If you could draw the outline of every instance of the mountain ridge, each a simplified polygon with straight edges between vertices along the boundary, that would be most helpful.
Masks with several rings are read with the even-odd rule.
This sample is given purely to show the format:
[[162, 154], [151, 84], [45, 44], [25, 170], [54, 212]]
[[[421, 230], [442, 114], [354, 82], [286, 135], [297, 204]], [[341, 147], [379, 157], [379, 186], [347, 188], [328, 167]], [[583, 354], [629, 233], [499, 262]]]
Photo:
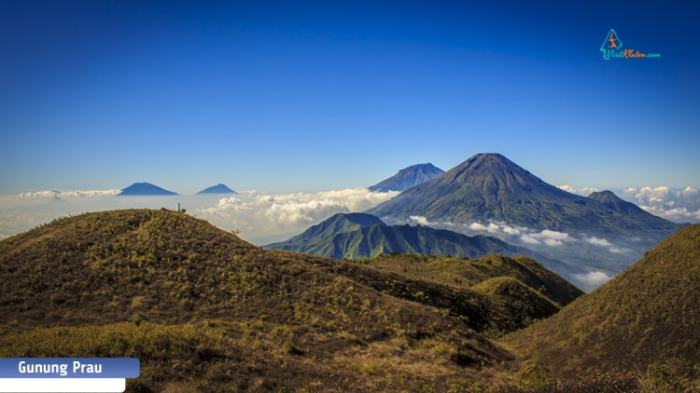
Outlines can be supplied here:
[[619, 235], [634, 230], [666, 233], [677, 228], [675, 224], [640, 210], [634, 212], [635, 217], [628, 217], [597, 200], [569, 193], [545, 182], [500, 154], [494, 153], [480, 153], [435, 178], [403, 192], [394, 198], [366, 211], [381, 218], [407, 219], [412, 215], [421, 215], [432, 221], [447, 221], [458, 223], [500, 221], [535, 229]]
[[388, 225], [377, 217], [366, 213], [338, 213], [316, 225], [310, 227], [302, 233], [292, 237], [286, 241], [269, 244], [263, 247], [268, 248], [299, 252], [339, 259], [347, 259], [360, 260], [395, 253], [408, 253], [441, 256], [468, 257], [472, 258], [490, 254], [499, 254], [509, 256], [527, 256], [537, 260], [549, 269], [571, 276], [587, 273], [585, 270], [567, 265], [560, 261], [523, 247], [513, 245], [495, 237], [483, 235], [468, 236], [464, 234], [449, 230], [420, 225]]

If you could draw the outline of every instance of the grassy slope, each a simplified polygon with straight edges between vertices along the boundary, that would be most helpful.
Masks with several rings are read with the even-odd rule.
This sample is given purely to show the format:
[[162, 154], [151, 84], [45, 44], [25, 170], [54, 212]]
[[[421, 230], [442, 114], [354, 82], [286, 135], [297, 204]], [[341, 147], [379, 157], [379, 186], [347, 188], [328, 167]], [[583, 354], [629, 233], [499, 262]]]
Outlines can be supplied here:
[[700, 279], [700, 224], [680, 230], [649, 252], [629, 270], [594, 292], [580, 298], [552, 317], [506, 337], [504, 342], [521, 356], [525, 364], [537, 364], [552, 374], [562, 375], [596, 371], [614, 372], [619, 371], [642, 370], [651, 365], [675, 361], [700, 366]]
[[559, 276], [545, 268], [534, 260], [523, 257], [510, 257], [491, 255], [471, 259], [465, 258], [442, 257], [423, 255], [392, 255], [378, 257], [368, 261], [366, 263], [380, 270], [392, 272], [415, 278], [443, 283], [463, 288], [470, 288], [490, 278], [503, 277], [511, 277], [536, 290], [554, 302], [560, 305], [568, 304], [583, 293], [578, 289]]
[[144, 378], [130, 386], [131, 391], [172, 389], [218, 391], [226, 387], [245, 391], [308, 388], [326, 391], [400, 391], [417, 385], [442, 392], [449, 384], [466, 385], [491, 373], [481, 367], [507, 362], [511, 356], [469, 328], [486, 329], [491, 321], [484, 321], [482, 296], [475, 292], [407, 278], [360, 265], [304, 255], [259, 249], [198, 219], [168, 211], [126, 210], [87, 214], [61, 220], [0, 242], [0, 356], [135, 355], [144, 358]]
[[531, 259], [521, 257], [515, 258], [493, 255], [472, 259], [405, 254], [378, 257], [363, 262], [382, 271], [391, 272], [414, 279], [439, 283], [478, 294], [475, 298], [481, 299], [482, 309], [482, 318], [487, 315], [488, 336], [496, 336], [528, 326], [534, 321], [546, 318], [559, 311], [561, 306], [569, 303], [583, 293], [578, 289]]

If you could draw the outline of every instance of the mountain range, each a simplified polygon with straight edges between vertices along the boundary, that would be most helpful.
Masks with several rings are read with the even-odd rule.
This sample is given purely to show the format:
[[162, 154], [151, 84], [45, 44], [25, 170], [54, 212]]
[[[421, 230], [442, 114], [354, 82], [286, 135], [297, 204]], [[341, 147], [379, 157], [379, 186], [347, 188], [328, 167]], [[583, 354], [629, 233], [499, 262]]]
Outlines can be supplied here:
[[407, 219], [411, 216], [422, 216], [431, 221], [448, 221], [454, 223], [465, 223], [498, 221], [534, 229], [563, 231], [575, 233], [626, 235], [644, 233], [659, 233], [666, 235], [679, 227], [675, 224], [639, 209], [620, 210], [619, 204], [609, 201], [610, 192], [594, 194], [592, 198], [572, 194], [545, 182], [500, 154], [482, 153], [472, 157], [442, 175], [405, 191], [396, 197], [369, 210], [369, 214], [396, 219]]
[[375, 216], [364, 213], [338, 213], [331, 217], [284, 242], [269, 244], [266, 248], [308, 253], [338, 259], [360, 259], [395, 253], [409, 253], [464, 257], [475, 257], [493, 253], [516, 255], [521, 250], [494, 237], [484, 236], [467, 236], [455, 232], [423, 226], [399, 225], [393, 226], [387, 225]]
[[[483, 152], [472, 157], [441, 175], [407, 190], [367, 211], [390, 224], [398, 224], [408, 222], [417, 217], [432, 226], [449, 229], [468, 234], [480, 233], [491, 225], [508, 231], [488, 231], [492, 235], [535, 251], [549, 258], [563, 262], [573, 268], [602, 271], [612, 275], [619, 272], [640, 257], [642, 253], [682, 226], [653, 215], [631, 203], [622, 200], [609, 191], [594, 193], [588, 197], [572, 194], [545, 182], [500, 154]], [[551, 266], [559, 273], [574, 281], [577, 277]]]
[[436, 167], [431, 163], [426, 163], [424, 164], [417, 164], [402, 169], [394, 175], [374, 185], [369, 187], [370, 191], [380, 192], [397, 191], [403, 191], [432, 179], [445, 172], [441, 169]]
[[497, 254], [511, 256], [527, 256], [537, 259], [548, 268], [568, 276], [585, 273], [585, 270], [575, 268], [526, 248], [513, 245], [492, 236], [479, 235], [469, 236], [457, 232], [420, 225], [387, 225], [377, 217], [366, 213], [338, 213], [316, 225], [312, 226], [302, 233], [282, 242], [268, 244], [265, 248], [299, 252], [339, 259], [361, 260], [389, 254], [417, 254], [473, 258], [490, 254]]
[[[178, 193], [168, 190], [154, 184], [146, 182], [136, 182], [125, 188], [120, 191], [116, 196], [156, 196], [179, 195]], [[199, 195], [212, 195], [235, 194], [236, 192], [224, 184], [220, 183], [206, 188], [196, 193]]]

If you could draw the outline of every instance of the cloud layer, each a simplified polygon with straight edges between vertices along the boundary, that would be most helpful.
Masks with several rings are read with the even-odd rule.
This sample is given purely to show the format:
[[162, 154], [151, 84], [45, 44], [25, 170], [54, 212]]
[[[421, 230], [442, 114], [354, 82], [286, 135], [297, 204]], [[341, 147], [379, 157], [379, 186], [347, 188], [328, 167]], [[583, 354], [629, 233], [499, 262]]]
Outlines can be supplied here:
[[673, 188], [665, 186], [652, 187], [652, 186], [639, 187], [641, 188], [632, 187], [622, 190], [620, 197], [631, 201], [653, 214], [675, 221], [682, 222], [700, 222], [700, 193], [696, 187], [688, 186], [681, 188]]
[[399, 192], [373, 192], [366, 189], [346, 189], [311, 193], [269, 194], [252, 191], [242, 192], [234, 196], [219, 199], [214, 206], [198, 209], [193, 212], [198, 216], [210, 220], [222, 226], [239, 230], [243, 233], [247, 233], [254, 238], [300, 232], [309, 226], [317, 223], [339, 212], [353, 212], [366, 210], [397, 195]]
[[309, 193], [274, 194], [252, 191], [245, 191], [230, 197], [188, 195], [148, 197], [114, 197], [120, 190], [40, 191], [11, 196], [0, 196], [0, 235], [6, 236], [27, 230], [58, 217], [86, 212], [130, 208], [166, 208], [175, 209], [179, 202], [192, 215], [205, 219], [226, 230], [237, 230], [244, 239], [260, 243], [281, 240], [300, 232], [336, 213], [363, 211], [396, 196], [399, 192], [372, 192], [366, 189], [344, 189]]
[[[480, 234], [495, 236], [513, 244], [518, 244], [530, 248], [558, 248], [566, 245], [575, 247], [590, 246], [596, 249], [616, 254], [623, 254], [628, 253], [632, 251], [607, 239], [598, 237], [581, 235], [575, 236], [568, 233], [548, 229], [540, 230], [498, 222], [490, 222], [486, 223], [478, 222], [473, 222], [465, 225], [446, 222], [429, 222], [423, 217], [419, 217], [423, 225], [429, 225], [446, 228], [471, 235]], [[418, 222], [417, 217], [412, 217], [413, 222]]]
[[612, 277], [605, 273], [601, 271], [594, 271], [583, 274], [574, 274], [574, 278], [582, 284], [588, 289], [596, 288], [608, 282]]
[[24, 199], [44, 199], [67, 198], [80, 198], [103, 197], [113, 196], [118, 194], [121, 190], [113, 189], [107, 190], [83, 190], [61, 191], [45, 191], [27, 192], [19, 194], [17, 198]]
[[567, 184], [562, 185], [558, 186], [559, 188], [570, 193], [586, 196], [590, 195], [591, 193], [601, 191], [600, 189], [593, 187], [577, 187]]

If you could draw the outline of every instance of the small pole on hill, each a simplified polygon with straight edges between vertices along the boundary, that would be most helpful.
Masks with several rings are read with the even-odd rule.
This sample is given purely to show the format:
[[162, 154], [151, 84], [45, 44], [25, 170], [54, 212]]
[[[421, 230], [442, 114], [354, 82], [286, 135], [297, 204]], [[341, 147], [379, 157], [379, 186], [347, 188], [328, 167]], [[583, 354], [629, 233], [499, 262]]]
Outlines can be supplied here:
[[181, 212], [180, 203], [179, 201], [178, 203], [178, 210], [177, 210], [179, 214]]

